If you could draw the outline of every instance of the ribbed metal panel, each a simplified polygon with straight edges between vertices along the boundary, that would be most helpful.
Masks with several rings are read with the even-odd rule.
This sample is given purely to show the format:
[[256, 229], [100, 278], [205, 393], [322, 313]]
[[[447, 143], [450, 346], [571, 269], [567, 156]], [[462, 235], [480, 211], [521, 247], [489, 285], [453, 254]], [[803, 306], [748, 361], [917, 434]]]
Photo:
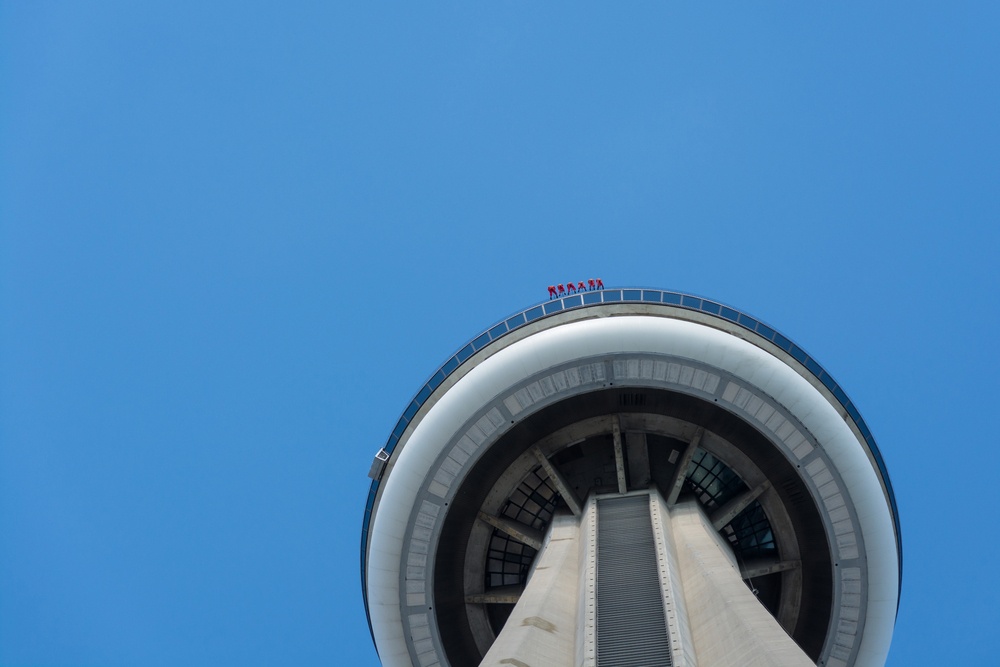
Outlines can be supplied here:
[[597, 667], [671, 667], [670, 649], [657, 566], [657, 560], [647, 495], [598, 500], [597, 533]]

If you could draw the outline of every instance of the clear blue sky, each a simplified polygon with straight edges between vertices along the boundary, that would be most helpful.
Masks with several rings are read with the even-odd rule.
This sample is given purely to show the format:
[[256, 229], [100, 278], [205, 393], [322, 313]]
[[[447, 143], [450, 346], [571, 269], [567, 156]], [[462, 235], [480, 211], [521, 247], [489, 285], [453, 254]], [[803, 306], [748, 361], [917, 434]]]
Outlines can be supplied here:
[[1000, 497], [997, 417], [1000, 172], [999, 5], [986, 3], [634, 3], [440, 3], [6, 2], [0, 5], [0, 665], [377, 665], [360, 598], [358, 543], [369, 463], [413, 393], [448, 355], [495, 320], [545, 297], [547, 284], [600, 276], [607, 284], [660, 286], [712, 296], [769, 321], [812, 353], [848, 389], [880, 443], [895, 484], [904, 532], [906, 580], [889, 665], [995, 665], [999, 583], [995, 513]]

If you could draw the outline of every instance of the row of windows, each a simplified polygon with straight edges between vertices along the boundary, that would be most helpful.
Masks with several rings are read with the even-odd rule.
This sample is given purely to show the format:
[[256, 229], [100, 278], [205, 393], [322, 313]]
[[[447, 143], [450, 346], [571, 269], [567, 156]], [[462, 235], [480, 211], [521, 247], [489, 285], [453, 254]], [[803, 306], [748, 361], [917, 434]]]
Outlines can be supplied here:
[[[733, 470], [708, 452], [699, 448], [693, 457], [686, 474], [685, 485], [709, 511], [717, 509], [749, 489]], [[730, 544], [739, 561], [744, 562], [748, 559], [775, 554], [776, 547], [771, 526], [759, 502], [755, 500], [722, 529], [722, 534]]]
[[[747, 486], [734, 471], [707, 451], [698, 448], [687, 470], [685, 485], [708, 511], [716, 509], [747, 490]], [[550, 522], [559, 499], [557, 492], [541, 469], [537, 468], [514, 491], [501, 510], [501, 516], [543, 532]], [[535, 550], [498, 529], [493, 530], [488, 551], [485, 576], [485, 589], [525, 584], [532, 562], [537, 554]], [[740, 562], [776, 554], [777, 550], [771, 526], [759, 501], [754, 501], [721, 530]]]
[[698, 448], [691, 461], [686, 476], [686, 483], [688, 487], [698, 499], [700, 503], [710, 510], [714, 510], [723, 505], [731, 499], [747, 490], [746, 484], [727, 466], [705, 450]]
[[[551, 521], [559, 497], [555, 489], [541, 468], [536, 468], [515, 490], [501, 509], [501, 516], [543, 532]], [[535, 550], [511, 537], [502, 531], [495, 529], [492, 535], [486, 565], [486, 589], [522, 584], [526, 581], [530, 566], [536, 554]]]

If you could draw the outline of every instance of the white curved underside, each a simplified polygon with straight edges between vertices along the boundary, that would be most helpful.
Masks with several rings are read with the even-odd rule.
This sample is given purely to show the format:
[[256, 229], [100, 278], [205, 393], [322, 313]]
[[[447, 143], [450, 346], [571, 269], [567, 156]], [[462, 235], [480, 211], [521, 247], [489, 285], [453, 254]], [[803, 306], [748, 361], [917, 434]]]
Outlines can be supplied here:
[[866, 666], [884, 665], [895, 619], [899, 574], [893, 524], [881, 485], [864, 449], [838, 412], [813, 385], [776, 357], [740, 338], [698, 323], [652, 316], [621, 316], [572, 322], [538, 332], [499, 351], [468, 372], [433, 405], [398, 448], [398, 456], [387, 478], [371, 528], [367, 582], [370, 618], [382, 662], [389, 667], [411, 665], [401, 619], [399, 584], [404, 535], [421, 485], [448, 441], [480, 408], [515, 385], [545, 369], [577, 359], [617, 353], [662, 354], [690, 358], [736, 376], [774, 398], [814, 435], [840, 473], [857, 513], [863, 537], [869, 577], [865, 630], [855, 664]]

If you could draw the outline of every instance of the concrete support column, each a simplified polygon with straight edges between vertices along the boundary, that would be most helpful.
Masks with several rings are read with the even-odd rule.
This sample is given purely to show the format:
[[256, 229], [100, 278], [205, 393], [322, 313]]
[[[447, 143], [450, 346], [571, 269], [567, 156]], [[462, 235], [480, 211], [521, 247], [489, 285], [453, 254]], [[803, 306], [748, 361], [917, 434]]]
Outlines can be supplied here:
[[547, 537], [526, 587], [501, 633], [481, 662], [481, 667], [539, 666], [556, 667], [574, 667], [574, 658], [578, 628], [577, 607], [579, 577], [579, 523], [577, 517], [561, 514], [553, 518]]
[[698, 659], [701, 664], [713, 667], [813, 667], [813, 663], [785, 632], [774, 618], [745, 585], [733, 555], [696, 502], [690, 501], [671, 507], [671, 520], [684, 587], [688, 616]]

